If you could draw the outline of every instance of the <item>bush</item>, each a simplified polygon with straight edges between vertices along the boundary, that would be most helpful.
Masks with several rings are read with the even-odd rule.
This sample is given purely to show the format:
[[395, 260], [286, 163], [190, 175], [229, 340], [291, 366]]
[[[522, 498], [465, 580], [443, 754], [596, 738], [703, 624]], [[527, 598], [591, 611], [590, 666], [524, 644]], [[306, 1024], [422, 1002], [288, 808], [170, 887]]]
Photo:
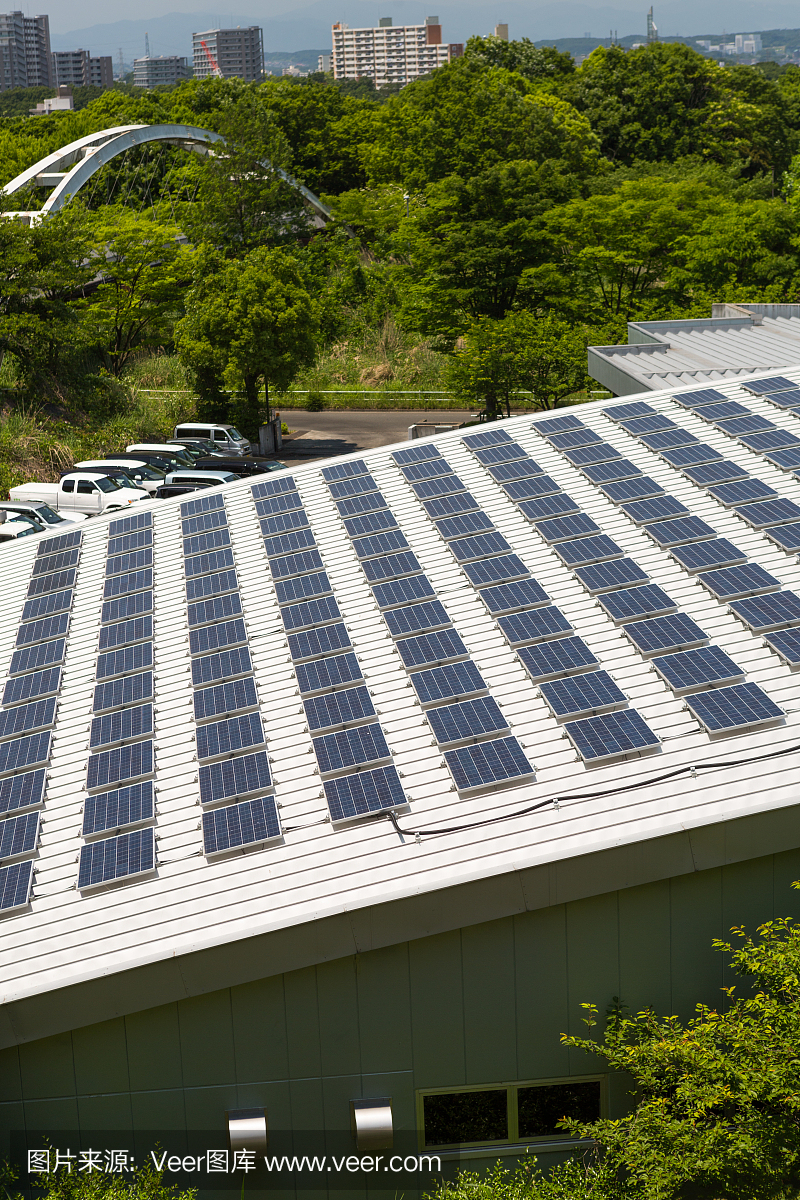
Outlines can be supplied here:
[[318, 390], [313, 390], [308, 392], [305, 410], [309, 412], [320, 412], [324, 410], [325, 404], [322, 394]]

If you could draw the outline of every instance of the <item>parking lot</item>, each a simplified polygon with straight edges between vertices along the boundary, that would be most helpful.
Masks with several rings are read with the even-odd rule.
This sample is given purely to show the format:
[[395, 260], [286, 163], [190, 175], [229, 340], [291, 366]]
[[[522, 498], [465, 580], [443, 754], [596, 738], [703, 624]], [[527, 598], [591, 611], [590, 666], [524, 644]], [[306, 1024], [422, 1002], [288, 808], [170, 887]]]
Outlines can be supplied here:
[[288, 410], [281, 414], [283, 420], [294, 433], [285, 439], [283, 448], [277, 457], [291, 465], [333, 455], [352, 453], [407, 440], [409, 425], [429, 423], [433, 428], [437, 423], [458, 424], [471, 419], [473, 413], [449, 411], [440, 413], [404, 410], [396, 411], [334, 411], [310, 413], [300, 410]]

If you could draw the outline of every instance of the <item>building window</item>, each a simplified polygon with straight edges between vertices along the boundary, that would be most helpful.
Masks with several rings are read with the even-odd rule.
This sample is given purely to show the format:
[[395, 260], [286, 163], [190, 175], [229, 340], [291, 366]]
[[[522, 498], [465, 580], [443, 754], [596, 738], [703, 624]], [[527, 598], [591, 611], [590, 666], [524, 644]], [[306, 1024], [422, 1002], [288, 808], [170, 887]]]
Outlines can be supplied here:
[[452, 1147], [530, 1141], [541, 1138], [568, 1138], [569, 1134], [557, 1123], [565, 1117], [588, 1122], [599, 1119], [604, 1109], [604, 1078], [596, 1076], [577, 1080], [528, 1081], [511, 1085], [482, 1086], [455, 1090], [421, 1091], [418, 1096], [418, 1116], [422, 1144], [426, 1147]]

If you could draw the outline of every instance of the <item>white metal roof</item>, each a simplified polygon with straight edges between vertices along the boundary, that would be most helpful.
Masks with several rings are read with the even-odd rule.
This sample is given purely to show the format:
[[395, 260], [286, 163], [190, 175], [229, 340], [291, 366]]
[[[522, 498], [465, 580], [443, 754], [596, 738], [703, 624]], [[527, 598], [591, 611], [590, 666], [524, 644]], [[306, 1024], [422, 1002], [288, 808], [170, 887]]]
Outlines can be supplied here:
[[[505, 429], [692, 620], [786, 713], [782, 721], [767, 727], [712, 738], [589, 593], [461, 440], [465, 431], [336, 459], [332, 463], [364, 460], [537, 776], [513, 786], [469, 794], [457, 791], [322, 476], [323, 461], [291, 471], [408, 800], [398, 824], [423, 836], [401, 838], [385, 813], [351, 824], [331, 823], [253, 499], [259, 480], [239, 480], [204, 494], [223, 495], [283, 836], [257, 850], [211, 861], [204, 853], [179, 500], [139, 505], [153, 514], [156, 810], [157, 864], [155, 872], [102, 891], [77, 890], [93, 699], [110, 518], [85, 522], [51, 753], [30, 905], [0, 918], [0, 976], [4, 1004], [128, 969], [385, 902], [796, 804], [797, 753], [741, 767], [752, 755], [769, 755], [800, 743], [800, 706], [795, 675], [774, 651], [536, 431], [542, 421], [571, 412], [789, 590], [800, 592], [799, 561], [611, 420], [604, 411], [631, 402], [629, 398], [502, 422]], [[659, 751], [586, 767], [392, 458], [393, 450], [435, 443], [501, 533], [661, 742]], [[786, 498], [800, 498], [797, 478], [673, 401], [670, 391], [646, 394], [646, 402]], [[0, 679], [9, 669], [40, 539], [31, 539], [3, 548], [5, 617], [0, 643]], [[728, 381], [719, 390], [784, 429], [800, 432], [800, 419]], [[683, 766], [729, 764], [657, 783], [647, 782]], [[522, 817], [510, 815], [555, 796], [562, 802]], [[459, 828], [457, 832], [426, 838], [425, 829]], [[506, 815], [510, 818], [481, 828], [474, 823]], [[800, 365], [784, 372], [800, 386]], [[602, 794], [643, 782], [636, 790]]]

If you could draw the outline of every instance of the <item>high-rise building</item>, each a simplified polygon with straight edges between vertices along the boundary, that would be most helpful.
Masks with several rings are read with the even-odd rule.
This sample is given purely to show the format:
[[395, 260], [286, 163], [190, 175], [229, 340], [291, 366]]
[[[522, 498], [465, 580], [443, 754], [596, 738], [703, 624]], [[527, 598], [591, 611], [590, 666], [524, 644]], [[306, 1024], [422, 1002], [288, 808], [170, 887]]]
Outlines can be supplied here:
[[762, 39], [760, 34], [752, 34], [735, 34], [735, 52], [738, 54], [755, 54], [762, 52]]
[[260, 81], [263, 76], [263, 31], [259, 26], [227, 29], [215, 29], [193, 34], [193, 65], [195, 78], [203, 78], [216, 75], [226, 78], [238, 77], [248, 81]]
[[134, 73], [133, 86], [144, 88], [153, 88], [160, 85], [174, 85], [187, 78], [189, 74], [188, 63], [185, 57], [165, 55], [158, 55], [134, 59]]
[[57, 51], [52, 53], [52, 79], [55, 86], [65, 84], [71, 87], [94, 86], [106, 89], [113, 85], [113, 61], [111, 56], [92, 57], [88, 51], [81, 49], [70, 51]]
[[500, 23], [495, 26], [494, 32], [494, 36], [501, 40], [508, 42], [509, 38], [508, 33], [508, 23]]
[[391, 83], [405, 84], [424, 75], [463, 54], [463, 44], [447, 44], [442, 42], [442, 29], [438, 16], [428, 16], [423, 25], [393, 26], [391, 17], [380, 18], [378, 27], [352, 29], [338, 21], [332, 27], [332, 53], [334, 78], [341, 79], [373, 78], [376, 88]]
[[54, 82], [51, 72], [51, 57], [48, 15], [26, 17], [22, 11], [13, 11], [9, 13], [0, 13], [0, 92], [17, 87], [52, 86]]
[[332, 54], [321, 54], [318, 56], [317, 67], [317, 71], [326, 73], [332, 70]]

